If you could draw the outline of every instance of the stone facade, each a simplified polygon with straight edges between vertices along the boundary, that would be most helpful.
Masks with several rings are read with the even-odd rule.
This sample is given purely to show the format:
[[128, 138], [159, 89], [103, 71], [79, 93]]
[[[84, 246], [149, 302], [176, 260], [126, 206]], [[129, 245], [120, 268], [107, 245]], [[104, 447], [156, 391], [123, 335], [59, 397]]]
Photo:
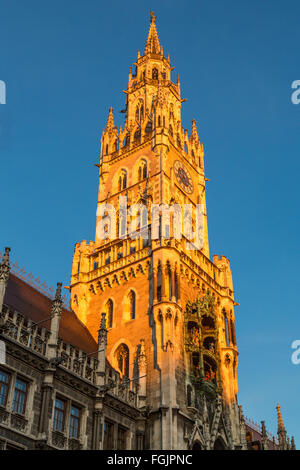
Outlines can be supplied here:
[[[105, 324], [100, 328], [98, 343], [89, 335], [85, 341], [87, 350], [83, 351], [76, 346], [87, 332], [82, 324], [78, 321], [78, 336], [73, 332], [73, 344], [67, 343], [58, 334], [62, 322], [61, 332], [68, 321], [68, 312], [62, 308], [59, 284], [56, 297], [48, 311], [43, 311], [41, 299], [52, 303], [41, 294], [18, 279], [17, 285], [23, 289], [15, 292], [16, 281], [11, 274], [2, 308], [1, 321], [1, 338], [5, 343], [6, 354], [5, 363], [0, 365], [0, 444], [1, 448], [15, 449], [89, 449], [118, 448], [135, 449], [143, 446], [145, 417], [143, 411], [139, 409], [139, 399], [136, 383], [121, 380], [119, 372], [113, 369], [106, 360], [106, 331]], [[34, 310], [36, 302], [41, 306], [39, 322], [31, 320], [30, 306], [24, 302], [24, 314], [7, 304], [15, 295], [22, 299], [29, 288]], [[55, 426], [55, 410], [57, 398], [64, 405], [62, 426]], [[71, 412], [73, 408], [79, 411], [78, 425], [71, 431]], [[24, 404], [17, 395], [17, 387], [19, 382], [26, 384]], [[48, 322], [51, 316], [49, 330], [43, 326]], [[109, 426], [110, 434], [106, 431]]]

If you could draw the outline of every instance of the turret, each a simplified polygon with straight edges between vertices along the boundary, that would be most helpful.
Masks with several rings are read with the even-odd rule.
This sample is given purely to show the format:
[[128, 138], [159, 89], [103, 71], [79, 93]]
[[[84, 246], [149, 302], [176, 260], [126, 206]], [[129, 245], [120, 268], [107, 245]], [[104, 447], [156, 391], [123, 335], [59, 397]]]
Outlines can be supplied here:
[[57, 283], [57, 288], [54, 300], [53, 299], [51, 310], [51, 319], [50, 330], [51, 334], [47, 350], [47, 355], [50, 360], [56, 358], [57, 354], [58, 342], [59, 329], [62, 311], [62, 306], [63, 304], [61, 296], [61, 291], [62, 283]]

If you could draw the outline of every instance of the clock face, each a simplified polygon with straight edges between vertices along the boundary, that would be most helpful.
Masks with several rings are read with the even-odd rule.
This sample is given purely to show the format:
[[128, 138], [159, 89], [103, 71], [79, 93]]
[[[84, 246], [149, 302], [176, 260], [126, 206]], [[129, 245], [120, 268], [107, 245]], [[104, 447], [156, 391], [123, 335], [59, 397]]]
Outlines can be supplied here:
[[176, 160], [174, 164], [174, 171], [178, 182], [181, 188], [186, 192], [190, 194], [193, 192], [193, 183], [190, 175], [188, 171], [184, 165], [178, 160]]

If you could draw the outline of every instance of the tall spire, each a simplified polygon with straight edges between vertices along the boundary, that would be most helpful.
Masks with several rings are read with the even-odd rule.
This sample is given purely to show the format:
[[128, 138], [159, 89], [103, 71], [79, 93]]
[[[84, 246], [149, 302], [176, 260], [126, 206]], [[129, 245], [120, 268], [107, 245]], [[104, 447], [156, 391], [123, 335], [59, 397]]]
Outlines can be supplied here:
[[285, 431], [285, 426], [284, 428], [283, 420], [280, 407], [278, 403], [277, 405], [276, 408], [277, 409], [278, 425], [278, 432], [281, 431]]
[[162, 54], [162, 48], [160, 45], [157, 31], [155, 21], [156, 18], [153, 12], [151, 10], [150, 15], [151, 20], [150, 27], [147, 42], [145, 48], [145, 54], [153, 53], [154, 54]]

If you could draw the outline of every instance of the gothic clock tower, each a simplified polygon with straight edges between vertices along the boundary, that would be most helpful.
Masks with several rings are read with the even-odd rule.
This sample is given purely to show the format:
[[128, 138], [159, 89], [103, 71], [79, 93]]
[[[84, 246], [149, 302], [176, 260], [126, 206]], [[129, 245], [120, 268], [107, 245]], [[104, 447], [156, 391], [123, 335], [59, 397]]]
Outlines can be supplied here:
[[[101, 319], [101, 313], [105, 311], [108, 331], [107, 359], [120, 373], [121, 380], [139, 391], [139, 407], [145, 410], [141, 431], [145, 448], [155, 449], [220, 448], [242, 448], [243, 422], [236, 398], [238, 390], [237, 372], [238, 356], [235, 333], [234, 300], [232, 277], [229, 260], [224, 256], [214, 256], [210, 260], [207, 226], [203, 145], [200, 141], [194, 119], [190, 133], [182, 127], [181, 118], [182, 103], [179, 76], [174, 84], [171, 78], [172, 69], [169, 57], [165, 57], [157, 33], [154, 14], [151, 13], [150, 29], [143, 55], [138, 52], [133, 74], [130, 66], [126, 97], [124, 128], [116, 128], [112, 107], [101, 138], [97, 223], [97, 227], [109, 219], [106, 238], [97, 228], [95, 241], [76, 243], [74, 254], [71, 281], [71, 307], [96, 339]], [[192, 209], [192, 225], [195, 225], [196, 206], [200, 204], [204, 208], [203, 241], [201, 249], [191, 250], [189, 240], [183, 235], [181, 239], [174, 236], [174, 213], [171, 212], [170, 223], [151, 237], [150, 209], [155, 205], [189, 205]], [[135, 237], [132, 230], [137, 214], [131, 210], [134, 205], [147, 206], [147, 215], [135, 223]], [[108, 203], [115, 208], [115, 221], [102, 208]], [[117, 234], [111, 237], [112, 224]]]

